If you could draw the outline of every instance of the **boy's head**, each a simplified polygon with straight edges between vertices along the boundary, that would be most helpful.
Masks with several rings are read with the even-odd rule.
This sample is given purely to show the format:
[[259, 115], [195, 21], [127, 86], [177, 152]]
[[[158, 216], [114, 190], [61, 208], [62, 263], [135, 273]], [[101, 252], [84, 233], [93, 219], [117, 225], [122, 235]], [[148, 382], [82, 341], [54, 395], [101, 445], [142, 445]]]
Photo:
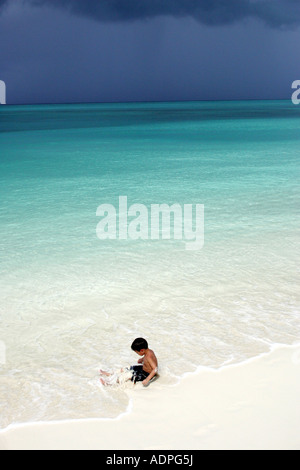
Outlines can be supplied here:
[[145, 350], [149, 349], [148, 348], [148, 342], [143, 338], [138, 338], [136, 339], [135, 339], [131, 346], [131, 349], [140, 355], [144, 355]]

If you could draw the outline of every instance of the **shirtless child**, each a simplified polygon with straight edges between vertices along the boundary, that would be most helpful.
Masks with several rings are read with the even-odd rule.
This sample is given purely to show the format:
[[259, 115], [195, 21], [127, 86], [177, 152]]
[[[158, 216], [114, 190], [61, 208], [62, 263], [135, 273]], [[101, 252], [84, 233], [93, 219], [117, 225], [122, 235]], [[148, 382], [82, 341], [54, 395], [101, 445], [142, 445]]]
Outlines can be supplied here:
[[132, 366], [131, 369], [134, 373], [132, 380], [135, 382], [142, 381], [143, 385], [147, 386], [153, 377], [157, 374], [158, 368], [158, 362], [154, 352], [148, 348], [148, 342], [143, 338], [137, 338], [132, 344], [131, 349], [136, 352], [140, 356], [144, 356], [138, 360], [138, 363], [143, 365], [137, 366]]
[[[130, 369], [133, 373], [131, 380], [135, 383], [140, 381], [146, 387], [153, 378], [157, 373], [158, 369], [158, 362], [154, 352], [148, 348], [148, 342], [143, 338], [137, 338], [132, 344], [131, 349], [136, 352], [139, 356], [143, 356], [138, 360], [138, 366], [131, 366]], [[101, 370], [100, 373], [105, 376], [109, 378], [110, 374], [106, 372]], [[103, 385], [107, 384], [105, 380], [101, 378], [100, 380]]]

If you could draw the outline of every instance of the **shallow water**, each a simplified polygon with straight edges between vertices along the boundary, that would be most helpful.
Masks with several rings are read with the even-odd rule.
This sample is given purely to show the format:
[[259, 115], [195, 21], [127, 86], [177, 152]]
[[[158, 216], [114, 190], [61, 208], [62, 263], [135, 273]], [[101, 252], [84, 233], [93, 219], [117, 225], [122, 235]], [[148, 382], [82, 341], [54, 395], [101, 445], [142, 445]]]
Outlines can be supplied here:
[[[0, 323], [1, 411], [0, 426], [29, 421], [89, 417], [114, 417], [126, 409], [129, 399], [123, 390], [103, 390], [98, 385], [98, 369], [133, 363], [137, 360], [129, 346], [136, 336], [145, 336], [159, 358], [162, 384], [174, 383], [177, 378], [201, 365], [214, 367], [239, 362], [268, 350], [275, 343], [292, 344], [299, 339], [299, 173], [300, 109], [287, 101], [216, 102], [0, 107], [0, 191], [2, 203], [0, 209], [0, 278], [1, 288]], [[108, 203], [118, 207], [119, 196], [128, 196], [128, 204], [138, 203], [150, 208], [150, 204], [205, 204], [205, 243], [200, 251], [186, 251], [184, 240], [99, 240], [96, 235], [98, 205]]]

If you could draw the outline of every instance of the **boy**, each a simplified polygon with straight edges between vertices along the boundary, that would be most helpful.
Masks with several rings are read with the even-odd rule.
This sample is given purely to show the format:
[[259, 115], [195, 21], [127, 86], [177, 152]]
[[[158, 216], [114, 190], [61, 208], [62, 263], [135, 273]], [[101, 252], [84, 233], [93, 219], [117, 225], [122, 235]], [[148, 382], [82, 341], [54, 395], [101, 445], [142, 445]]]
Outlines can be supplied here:
[[148, 348], [148, 342], [143, 338], [137, 338], [132, 344], [131, 349], [136, 352], [140, 356], [144, 356], [138, 360], [138, 363], [143, 365], [137, 366], [133, 366], [129, 369], [133, 371], [133, 376], [132, 380], [135, 384], [138, 381], [142, 381], [143, 385], [147, 386], [152, 378], [157, 374], [158, 368], [158, 362], [154, 352]]
[[[138, 338], [131, 344], [131, 349], [136, 352], [140, 356], [144, 356], [137, 361], [142, 365], [135, 366], [131, 366], [130, 370], [133, 374], [131, 379], [134, 383], [138, 382], [142, 382], [145, 388], [157, 373], [158, 369], [158, 362], [156, 357], [153, 351], [149, 349], [147, 341], [143, 338]], [[101, 378], [100, 380], [103, 385], [110, 385], [110, 379], [105, 380]], [[100, 370], [101, 374], [107, 377], [110, 377], [114, 374], [110, 374], [104, 371]]]

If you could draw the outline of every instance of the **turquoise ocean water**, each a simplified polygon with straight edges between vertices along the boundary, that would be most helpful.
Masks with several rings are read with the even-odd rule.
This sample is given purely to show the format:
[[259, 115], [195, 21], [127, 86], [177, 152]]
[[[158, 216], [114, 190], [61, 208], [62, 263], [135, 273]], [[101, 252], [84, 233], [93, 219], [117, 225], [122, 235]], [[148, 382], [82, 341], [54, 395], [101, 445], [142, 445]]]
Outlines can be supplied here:
[[[126, 409], [129, 397], [122, 389], [103, 390], [98, 384], [98, 369], [135, 363], [136, 359], [129, 346], [136, 336], [145, 336], [159, 357], [161, 377], [156, 386], [163, 387], [173, 383], [186, 372], [195, 370], [199, 365], [214, 367], [240, 362], [267, 351], [276, 343], [293, 344], [299, 340], [299, 225], [300, 108], [288, 101], [208, 102], [26, 106], [0, 106], [0, 274], [1, 294], [0, 317], [0, 394], [1, 410], [0, 427], [30, 421], [93, 417], [114, 417]], [[96, 235], [97, 207], [104, 203], [118, 205], [119, 196], [127, 196], [129, 204], [205, 204], [205, 243], [200, 251], [187, 251], [181, 240], [99, 240]]]

